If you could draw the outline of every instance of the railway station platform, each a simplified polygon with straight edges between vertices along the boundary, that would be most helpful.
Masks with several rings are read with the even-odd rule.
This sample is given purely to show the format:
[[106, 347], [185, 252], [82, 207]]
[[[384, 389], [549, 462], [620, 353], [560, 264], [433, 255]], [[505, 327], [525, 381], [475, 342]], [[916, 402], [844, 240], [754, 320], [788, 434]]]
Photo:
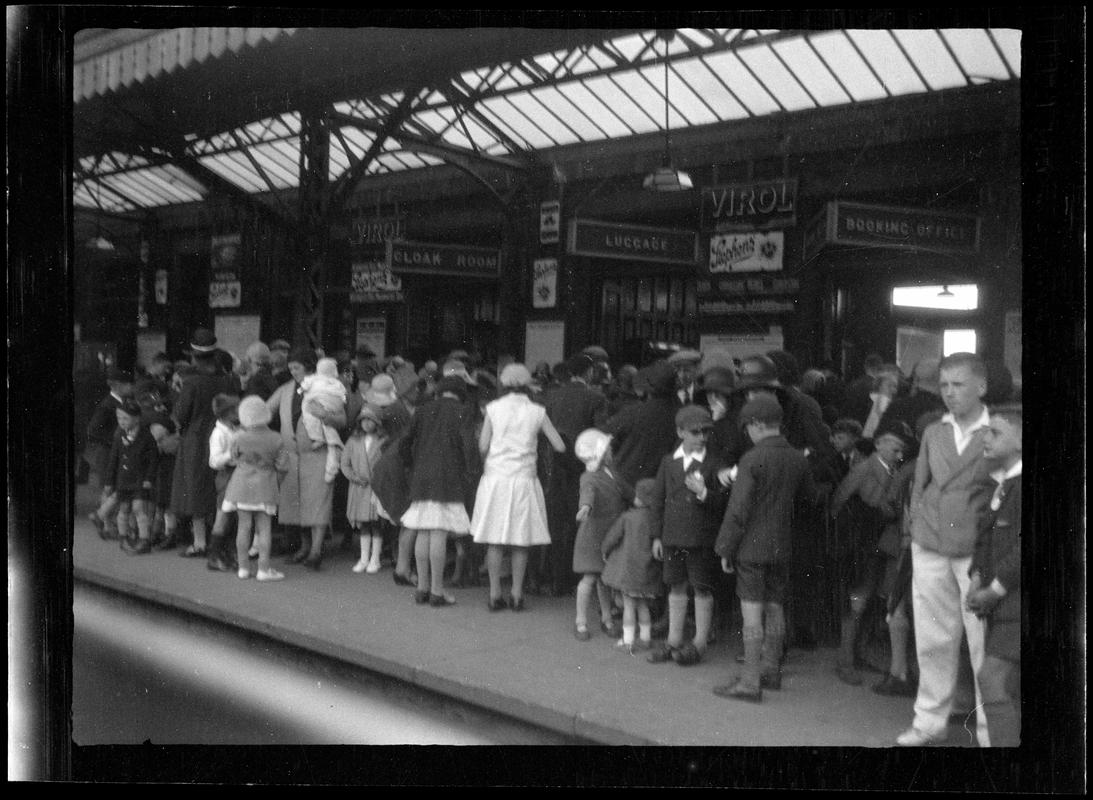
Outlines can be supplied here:
[[[593, 744], [616, 745], [704, 746], [889, 747], [911, 720], [913, 699], [878, 696], [870, 688], [882, 676], [867, 674], [863, 686], [851, 687], [840, 682], [834, 672], [836, 650], [789, 651], [781, 691], [765, 691], [761, 704], [722, 699], [710, 691], [738, 673], [739, 635], [721, 636], [698, 665], [649, 664], [643, 651], [624, 652], [594, 624], [592, 640], [580, 643], [573, 635], [573, 597], [527, 597], [525, 612], [487, 610], [487, 586], [452, 589], [457, 605], [439, 608], [414, 604], [413, 589], [394, 584], [390, 567], [374, 575], [352, 573], [356, 556], [330, 545], [320, 572], [274, 560], [287, 579], [271, 583], [239, 580], [234, 573], [209, 572], [204, 559], [182, 559], [177, 550], [130, 557], [113, 541], [102, 541], [87, 518], [94, 499], [88, 485], [78, 485], [73, 544], [74, 579], [262, 635]], [[950, 726], [949, 746], [973, 746], [974, 721]]]

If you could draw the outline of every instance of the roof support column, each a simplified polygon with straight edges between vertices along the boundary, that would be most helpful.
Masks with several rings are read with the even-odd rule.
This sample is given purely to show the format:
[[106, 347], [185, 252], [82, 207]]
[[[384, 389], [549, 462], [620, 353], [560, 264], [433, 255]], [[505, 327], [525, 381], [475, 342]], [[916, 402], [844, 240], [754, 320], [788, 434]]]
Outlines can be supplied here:
[[326, 283], [325, 278], [330, 230], [325, 205], [329, 168], [329, 128], [323, 114], [312, 111], [301, 113], [299, 181], [299, 211], [300, 227], [298, 233], [300, 268], [300, 289], [297, 299], [296, 324], [296, 339], [314, 348], [322, 347], [323, 327], [323, 299]]

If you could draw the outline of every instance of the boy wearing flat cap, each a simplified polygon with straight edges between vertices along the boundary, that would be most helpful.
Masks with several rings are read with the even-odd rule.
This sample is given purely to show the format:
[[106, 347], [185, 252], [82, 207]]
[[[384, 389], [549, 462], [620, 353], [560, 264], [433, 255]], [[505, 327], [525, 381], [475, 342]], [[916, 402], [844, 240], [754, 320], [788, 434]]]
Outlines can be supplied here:
[[815, 501], [816, 490], [807, 458], [791, 446], [781, 433], [783, 410], [774, 397], [759, 394], [743, 406], [738, 419], [755, 445], [740, 460], [734, 485], [714, 548], [726, 573], [737, 572], [736, 592], [741, 604], [745, 663], [742, 673], [734, 683], [713, 688], [714, 693], [724, 697], [759, 702], [762, 698], [762, 688], [781, 689], [779, 664], [785, 637], [784, 599], [787, 592], [795, 507]]
[[[652, 651], [648, 659], [652, 664], [673, 660], [682, 667], [700, 662], [708, 643], [713, 611], [713, 592], [717, 579], [717, 563], [712, 549], [725, 501], [725, 490], [717, 478], [718, 471], [726, 465], [706, 445], [713, 421], [708, 411], [700, 406], [688, 405], [678, 411], [675, 419], [677, 434], [682, 441], [678, 448], [661, 460], [650, 499], [653, 530], [653, 556], [663, 562], [663, 582], [669, 586], [668, 609], [669, 628], [667, 641]], [[683, 640], [688, 601], [688, 585], [694, 590], [695, 634], [692, 642], [684, 644]]]

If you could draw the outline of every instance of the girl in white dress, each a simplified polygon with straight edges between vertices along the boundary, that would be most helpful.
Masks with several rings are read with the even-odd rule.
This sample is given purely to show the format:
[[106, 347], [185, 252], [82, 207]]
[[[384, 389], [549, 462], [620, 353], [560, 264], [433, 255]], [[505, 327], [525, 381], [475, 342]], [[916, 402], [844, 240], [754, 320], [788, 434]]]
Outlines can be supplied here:
[[[474, 542], [487, 545], [487, 566], [490, 584], [489, 609], [494, 612], [510, 606], [516, 611], [524, 610], [523, 585], [530, 546], [550, 544], [543, 490], [536, 472], [537, 443], [540, 431], [545, 435], [556, 452], [565, 452], [564, 443], [542, 406], [531, 401], [531, 374], [523, 364], [506, 365], [500, 374], [503, 395], [485, 406], [485, 418], [479, 439], [479, 449], [484, 458], [484, 473], [478, 485], [471, 527]], [[501, 596], [501, 567], [505, 547], [511, 548], [512, 588], [508, 604]]]

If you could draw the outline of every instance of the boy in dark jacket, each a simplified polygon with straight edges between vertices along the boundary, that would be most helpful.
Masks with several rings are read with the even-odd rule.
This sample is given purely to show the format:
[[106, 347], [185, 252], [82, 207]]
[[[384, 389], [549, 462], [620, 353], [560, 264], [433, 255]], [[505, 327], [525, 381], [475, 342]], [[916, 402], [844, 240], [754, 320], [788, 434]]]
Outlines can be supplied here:
[[[119, 537], [122, 549], [134, 556], [151, 552], [151, 520], [147, 511], [147, 503], [150, 499], [157, 466], [158, 452], [155, 440], [145, 426], [141, 424], [142, 409], [134, 399], [126, 398], [116, 410], [117, 430], [115, 431], [104, 477], [105, 488], [111, 490], [106, 496], [115, 495], [117, 504]], [[129, 536], [129, 517], [130, 507], [136, 518], [140, 538], [132, 541]], [[98, 515], [104, 519], [110, 512], [100, 506]]]
[[[653, 518], [653, 556], [663, 562], [663, 582], [669, 586], [669, 629], [666, 643], [653, 650], [648, 659], [652, 664], [673, 660], [683, 667], [699, 662], [708, 644], [713, 608], [713, 589], [717, 576], [717, 565], [712, 549], [724, 503], [724, 491], [717, 474], [725, 464], [705, 446], [713, 420], [705, 408], [689, 404], [676, 413], [676, 429], [682, 443], [674, 452], [661, 459], [650, 501]], [[692, 643], [682, 644], [688, 603], [688, 586], [693, 587], [695, 607], [695, 635]]]
[[1020, 649], [1021, 627], [1020, 566], [1022, 439], [1022, 409], [1018, 404], [992, 408], [988, 430], [984, 438], [984, 456], [998, 467], [992, 474], [995, 484], [990, 504], [990, 511], [981, 524], [970, 570], [971, 581], [966, 601], [969, 610], [987, 619], [984, 659], [978, 677], [991, 747], [1017, 747], [1020, 743]]
[[787, 587], [795, 506], [815, 502], [816, 490], [807, 458], [791, 446], [781, 434], [782, 408], [773, 397], [760, 395], [747, 402], [741, 410], [739, 419], [755, 446], [741, 458], [731, 496], [714, 548], [726, 573], [737, 572], [736, 591], [741, 603], [745, 660], [743, 672], [733, 684], [715, 687], [713, 691], [720, 696], [757, 702], [762, 699], [762, 687], [779, 689], [781, 680], [778, 666], [785, 637], [785, 620], [783, 605]]

